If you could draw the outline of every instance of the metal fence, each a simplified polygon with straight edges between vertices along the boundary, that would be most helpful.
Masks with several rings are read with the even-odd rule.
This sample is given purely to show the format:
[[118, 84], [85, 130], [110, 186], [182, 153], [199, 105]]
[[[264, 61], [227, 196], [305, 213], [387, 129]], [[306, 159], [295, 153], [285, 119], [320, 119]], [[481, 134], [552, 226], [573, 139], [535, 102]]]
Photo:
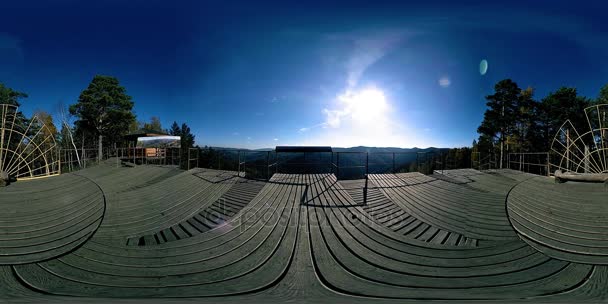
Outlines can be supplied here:
[[457, 166], [447, 151], [419, 152], [373, 152], [353, 151], [331, 152], [286, 152], [266, 151], [209, 149], [190, 148], [188, 152], [188, 164], [187, 169], [198, 167], [221, 170], [236, 171], [250, 178], [268, 180], [275, 173], [334, 173], [338, 179], [361, 179], [370, 174], [409, 172], [420, 172], [426, 174], [430, 174], [437, 170], [442, 170], [462, 168], [468, 166]]
[[[61, 172], [69, 172], [89, 167], [98, 164], [100, 160], [116, 158], [116, 165], [126, 162], [141, 165], [164, 165], [179, 166], [187, 170], [199, 167], [219, 170], [236, 171], [241, 175], [255, 179], [268, 180], [275, 173], [334, 173], [338, 179], [364, 179], [369, 174], [416, 172], [431, 174], [436, 171], [464, 168], [484, 170], [501, 168], [496, 154], [476, 152], [470, 153], [470, 165], [462, 163], [462, 159], [458, 160], [448, 151], [408, 152], [375, 152], [353, 151], [329, 152], [278, 152], [269, 150], [261, 151], [226, 149], [211, 149], [189, 148], [183, 156], [180, 148], [151, 149], [147, 148], [127, 147], [129, 148], [104, 148], [99, 159], [97, 148], [73, 149], [58, 149]], [[555, 169], [551, 164], [551, 155], [547, 152], [536, 153], [508, 153], [505, 168], [541, 175], [550, 176]], [[181, 166], [183, 161], [187, 162]]]
[[119, 166], [124, 162], [140, 165], [157, 165], [180, 166], [181, 160], [180, 148], [140, 148], [136, 147], [118, 148], [111, 148], [107, 147], [102, 149], [101, 157], [99, 157], [99, 150], [96, 148], [64, 149], [65, 148], [58, 149], [60, 167], [62, 173], [75, 171], [96, 165], [101, 161], [105, 161], [112, 158], [116, 158], [116, 165]]
[[529, 153], [508, 153], [508, 168], [514, 170], [541, 175], [549, 176], [553, 173], [551, 165], [551, 156], [549, 152], [537, 152], [533, 153], [527, 152]]

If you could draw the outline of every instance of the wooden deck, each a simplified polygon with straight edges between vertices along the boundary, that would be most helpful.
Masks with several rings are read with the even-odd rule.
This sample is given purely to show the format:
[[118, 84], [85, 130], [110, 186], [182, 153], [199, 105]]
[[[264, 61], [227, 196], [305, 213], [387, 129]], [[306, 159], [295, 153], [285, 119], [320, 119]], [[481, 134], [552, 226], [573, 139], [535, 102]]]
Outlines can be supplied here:
[[608, 193], [601, 185], [555, 184], [550, 179], [511, 171], [481, 172], [473, 170], [454, 170], [427, 176], [416, 173], [369, 175], [367, 197], [363, 197], [364, 180], [338, 182], [333, 174], [290, 175], [277, 173], [267, 182], [245, 180], [233, 172], [198, 169], [187, 171], [149, 166], [123, 168], [102, 165], [79, 172], [45, 180], [15, 183], [0, 193], [0, 301], [106, 302], [126, 298], [136, 301], [156, 300], [210, 302], [347, 302], [351, 303], [390, 302], [401, 303], [428, 300], [562, 302], [608, 300], [608, 272], [607, 241]]

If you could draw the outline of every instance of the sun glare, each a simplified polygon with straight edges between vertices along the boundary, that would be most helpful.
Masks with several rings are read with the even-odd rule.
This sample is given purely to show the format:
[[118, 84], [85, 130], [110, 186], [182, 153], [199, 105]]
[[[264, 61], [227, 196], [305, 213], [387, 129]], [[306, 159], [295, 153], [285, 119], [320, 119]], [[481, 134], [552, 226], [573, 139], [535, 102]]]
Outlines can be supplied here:
[[350, 92], [341, 96], [340, 100], [346, 104], [346, 111], [351, 114], [353, 120], [361, 122], [367, 122], [382, 118], [388, 107], [384, 93], [382, 91], [375, 88], [369, 88], [371, 89], [366, 89], [356, 92]]

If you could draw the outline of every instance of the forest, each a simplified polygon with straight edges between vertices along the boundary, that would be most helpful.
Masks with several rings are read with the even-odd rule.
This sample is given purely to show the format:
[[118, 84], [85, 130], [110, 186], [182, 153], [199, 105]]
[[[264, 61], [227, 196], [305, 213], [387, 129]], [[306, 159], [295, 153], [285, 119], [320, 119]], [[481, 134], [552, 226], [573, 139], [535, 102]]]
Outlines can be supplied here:
[[590, 98], [580, 95], [575, 87], [560, 87], [537, 100], [534, 88], [530, 87], [523, 89], [511, 79], [505, 79], [496, 83], [493, 94], [486, 96], [487, 106], [483, 119], [477, 130], [479, 137], [473, 144], [472, 151], [495, 156], [500, 160], [496, 167], [505, 166], [508, 153], [549, 152], [553, 139], [562, 125], [569, 119], [576, 130], [584, 130], [590, 128], [585, 114], [585, 108], [594, 105], [608, 103], [608, 85], [602, 86], [596, 98]]

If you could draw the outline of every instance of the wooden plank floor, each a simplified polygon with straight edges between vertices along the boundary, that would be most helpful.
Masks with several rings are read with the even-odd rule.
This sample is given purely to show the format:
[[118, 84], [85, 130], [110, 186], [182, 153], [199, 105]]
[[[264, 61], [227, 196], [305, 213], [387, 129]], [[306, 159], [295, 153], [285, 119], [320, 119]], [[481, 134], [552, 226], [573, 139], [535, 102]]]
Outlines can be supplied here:
[[508, 220], [504, 205], [504, 196], [499, 194], [476, 190], [456, 184], [437, 179], [417, 173], [407, 173], [403, 174], [394, 174], [370, 175], [370, 180], [381, 187], [381, 191], [389, 198], [407, 212], [416, 218], [435, 227], [460, 234], [473, 242], [477, 240], [502, 241], [516, 240], [517, 237]]
[[[608, 266], [602, 263], [605, 219], [597, 214], [604, 212], [606, 193], [595, 187], [588, 188], [572, 183], [557, 185], [544, 176], [534, 179], [511, 172], [454, 172], [454, 176], [465, 173], [470, 180], [464, 183], [414, 173], [370, 175], [371, 189], [365, 206], [361, 204], [361, 192], [356, 190], [357, 182], [338, 182], [333, 174], [276, 174], [267, 182], [255, 182], [236, 177], [234, 172], [197, 169], [188, 171], [170, 172], [175, 169], [155, 167], [118, 168], [101, 165], [81, 172], [82, 176], [64, 175], [40, 184], [16, 183], [0, 192], [1, 208], [12, 215], [0, 214], [0, 248], [8, 248], [22, 240], [4, 237], [24, 222], [48, 227], [48, 223], [64, 223], [69, 231], [88, 231], [70, 220], [95, 204], [84, 198], [102, 194], [107, 198], [103, 222], [95, 227], [86, 240], [46, 259], [9, 259], [0, 269], [0, 302], [113, 302], [126, 297], [131, 302], [158, 300], [219, 303], [317, 302], [354, 303], [384, 302], [401, 303], [429, 300], [559, 302], [605, 302], [608, 298]], [[204, 212], [221, 210], [217, 203], [223, 199], [230, 202], [216, 218], [216, 226], [204, 231], [190, 220]], [[588, 205], [574, 218], [572, 200], [581, 198]], [[392, 225], [395, 220], [404, 226], [416, 220], [420, 223], [407, 234]], [[18, 208], [19, 196], [26, 196], [32, 200], [31, 208]], [[556, 230], [564, 240], [549, 232], [556, 223], [573, 224]], [[509, 197], [502, 188], [488, 185], [512, 185]], [[560, 191], [559, 199], [546, 202], [546, 198]], [[43, 236], [52, 242], [54, 233]], [[142, 236], [145, 246], [137, 246]], [[413, 218], [406, 224], [405, 214]]]
[[49, 259], [64, 254], [81, 245], [94, 233], [101, 223], [105, 206], [103, 193], [95, 183], [84, 177], [73, 174], [67, 174], [58, 177], [24, 182], [19, 182], [0, 190], [0, 265], [8, 265], [20, 263], [27, 263]]
[[[218, 199], [205, 209], [191, 217], [172, 226], [155, 232], [150, 235], [130, 237], [127, 241], [128, 245], [144, 246], [155, 245], [187, 238], [202, 233], [206, 232], [224, 224], [250, 202], [261, 190], [266, 183], [237, 177], [231, 187]], [[146, 243], [147, 239], [152, 240], [152, 243]]]
[[364, 199], [364, 194], [365, 180], [340, 181], [340, 183], [357, 204], [362, 205], [363, 209], [377, 222], [401, 234], [426, 242], [457, 246], [477, 246], [479, 240], [465, 237], [461, 234], [436, 227], [425, 222], [408, 213], [384, 195], [380, 188], [372, 181], [368, 181], [367, 199]]
[[509, 196], [507, 204], [510, 218], [513, 225], [521, 237], [538, 250], [550, 256], [561, 259], [583, 263], [608, 265], [608, 188], [602, 184], [595, 184], [571, 182], [563, 184], [556, 184], [551, 179], [534, 177], [514, 187]]

